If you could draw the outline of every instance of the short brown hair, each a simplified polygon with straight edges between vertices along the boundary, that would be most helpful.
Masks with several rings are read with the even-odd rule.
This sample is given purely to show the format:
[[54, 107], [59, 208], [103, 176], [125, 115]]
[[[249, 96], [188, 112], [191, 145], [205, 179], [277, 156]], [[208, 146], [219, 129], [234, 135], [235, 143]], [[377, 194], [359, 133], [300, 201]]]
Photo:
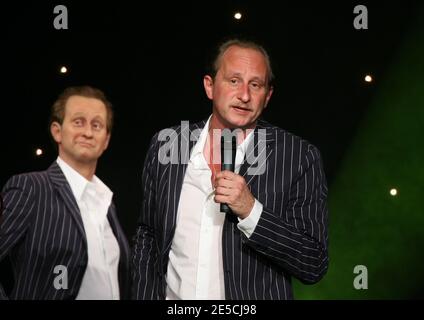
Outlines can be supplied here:
[[215, 77], [221, 65], [221, 60], [223, 55], [229, 48], [234, 46], [242, 48], [251, 49], [255, 50], [259, 52], [264, 56], [267, 68], [267, 82], [268, 86], [272, 84], [274, 77], [272, 70], [269, 56], [266, 50], [260, 45], [252, 41], [236, 39], [231, 39], [221, 44], [218, 49], [215, 58], [212, 63], [211, 74], [212, 78], [216, 78]]
[[101, 101], [105, 104], [107, 113], [107, 121], [106, 126], [108, 133], [111, 133], [113, 124], [113, 112], [112, 105], [103, 92], [99, 89], [89, 86], [77, 86], [66, 88], [59, 96], [52, 106], [49, 127], [53, 122], [57, 122], [62, 125], [64, 120], [65, 114], [65, 110], [66, 104], [69, 98], [73, 96], [81, 96], [89, 98], [93, 98], [97, 99]]

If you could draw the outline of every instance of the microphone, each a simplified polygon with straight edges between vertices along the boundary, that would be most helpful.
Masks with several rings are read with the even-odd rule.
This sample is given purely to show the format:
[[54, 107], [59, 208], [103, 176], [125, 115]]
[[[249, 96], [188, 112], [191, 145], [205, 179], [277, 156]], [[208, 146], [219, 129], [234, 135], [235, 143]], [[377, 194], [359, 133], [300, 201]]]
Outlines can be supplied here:
[[[224, 129], [224, 130], [221, 136], [221, 171], [228, 170], [234, 172], [235, 168], [236, 148], [236, 138], [228, 129]], [[224, 203], [220, 203], [220, 212], [232, 213], [231, 207]]]

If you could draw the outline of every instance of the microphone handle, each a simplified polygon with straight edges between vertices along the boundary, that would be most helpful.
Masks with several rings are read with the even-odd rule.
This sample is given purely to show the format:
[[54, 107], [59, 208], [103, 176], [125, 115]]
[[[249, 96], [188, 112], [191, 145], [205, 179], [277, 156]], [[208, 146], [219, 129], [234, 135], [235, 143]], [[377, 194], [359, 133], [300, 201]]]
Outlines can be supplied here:
[[226, 213], [231, 214], [232, 212], [231, 208], [227, 205], [229, 204], [223, 203], [221, 203], [220, 206], [220, 212], [222, 212]]
[[[232, 211], [230, 207], [225, 203], [221, 203], [220, 206], [220, 212], [224, 212], [230, 214], [232, 213]], [[232, 164], [225, 164], [227, 163], [222, 164], [222, 170], [228, 170], [234, 172], [234, 160]]]

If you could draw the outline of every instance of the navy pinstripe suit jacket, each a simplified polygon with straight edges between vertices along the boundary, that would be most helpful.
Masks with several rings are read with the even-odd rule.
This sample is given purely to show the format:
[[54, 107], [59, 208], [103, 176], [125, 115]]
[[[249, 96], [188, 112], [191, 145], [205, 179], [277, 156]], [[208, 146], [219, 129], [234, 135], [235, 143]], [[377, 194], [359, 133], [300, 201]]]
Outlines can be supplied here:
[[[29, 173], [13, 176], [6, 184], [3, 189], [4, 205], [4, 213], [0, 227], [0, 260], [10, 253], [14, 277], [14, 286], [9, 296], [10, 299], [75, 299], [79, 291], [88, 260], [87, 249], [87, 242], [82, 219], [78, 206], [70, 187], [60, 168], [55, 161], [46, 171]], [[129, 246], [123, 231], [120, 226], [113, 203], [109, 209], [107, 216], [112, 229], [120, 247], [119, 280], [121, 299], [130, 298]], [[60, 272], [54, 274], [54, 267], [61, 264], [67, 268], [68, 288], [56, 290], [54, 286], [54, 280]]]
[[[255, 130], [253, 142], [256, 148], [258, 144], [258, 129], [266, 129], [266, 168], [264, 173], [259, 175], [249, 175], [247, 161], [242, 165], [239, 174], [243, 176], [248, 184], [252, 193], [263, 205], [263, 212], [253, 233], [249, 239], [237, 228], [238, 219], [233, 215], [227, 214], [224, 224], [222, 242], [226, 299], [292, 299], [291, 275], [306, 283], [315, 283], [322, 278], [328, 268], [327, 235], [327, 186], [318, 149], [306, 141], [260, 119]], [[166, 142], [158, 141], [157, 133], [153, 138], [145, 161], [142, 179], [143, 193], [142, 210], [136, 234], [134, 238], [134, 250], [132, 258], [133, 270], [133, 297], [137, 299], [164, 299], [166, 292], [165, 276], [167, 269], [169, 253], [175, 229], [179, 199], [187, 164], [161, 164], [158, 160], [158, 150]], [[175, 128], [178, 142], [189, 143], [190, 151], [196, 141], [180, 141], [185, 138], [180, 126]], [[189, 126], [190, 132], [203, 128], [206, 121]], [[178, 152], [179, 158], [181, 154], [182, 147]]]

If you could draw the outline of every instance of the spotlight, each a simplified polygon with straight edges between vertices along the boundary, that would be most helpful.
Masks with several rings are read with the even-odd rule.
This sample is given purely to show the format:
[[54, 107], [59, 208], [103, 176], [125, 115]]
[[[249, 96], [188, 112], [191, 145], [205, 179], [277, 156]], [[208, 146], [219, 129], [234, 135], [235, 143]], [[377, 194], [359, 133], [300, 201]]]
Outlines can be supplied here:
[[373, 79], [371, 75], [366, 75], [365, 77], [365, 81], [369, 83], [373, 81]]
[[39, 148], [35, 150], [37, 151], [35, 152], [36, 154], [36, 156], [41, 156], [43, 154], [43, 150]]
[[62, 66], [60, 69], [60, 73], [64, 74], [67, 73], [68, 70], [67, 69], [65, 66]]
[[393, 188], [390, 190], [390, 195], [395, 196], [397, 195], [397, 189]]
[[234, 18], [238, 20], [240, 20], [242, 16], [243, 15], [239, 12], [238, 12], [234, 14]]

